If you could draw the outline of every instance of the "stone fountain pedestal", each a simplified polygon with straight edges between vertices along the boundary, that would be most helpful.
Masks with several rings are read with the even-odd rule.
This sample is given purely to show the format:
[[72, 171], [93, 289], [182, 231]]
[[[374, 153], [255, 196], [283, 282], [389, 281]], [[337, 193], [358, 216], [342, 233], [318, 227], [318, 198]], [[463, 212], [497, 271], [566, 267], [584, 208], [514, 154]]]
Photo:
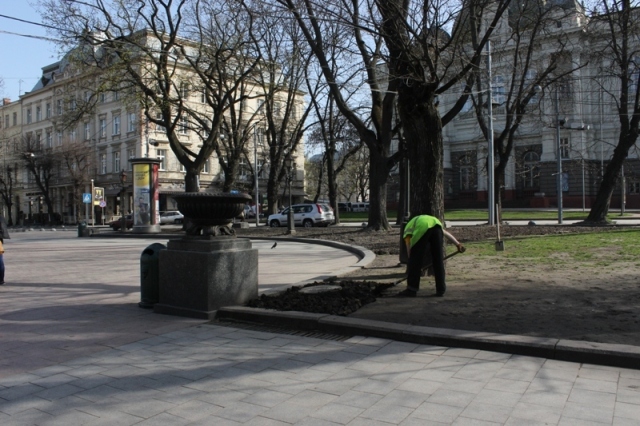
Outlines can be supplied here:
[[213, 319], [217, 309], [225, 306], [246, 304], [250, 300], [258, 297], [258, 249], [253, 249], [250, 239], [236, 237], [231, 225], [231, 220], [243, 211], [244, 203], [252, 198], [245, 194], [216, 194], [190, 193], [174, 197], [178, 203], [179, 210], [184, 214], [188, 233], [181, 239], [168, 241], [167, 249], [159, 252], [159, 286], [158, 303], [154, 305], [154, 312], [203, 319]]
[[258, 249], [253, 249], [249, 239], [230, 237], [214, 237], [209, 240], [187, 238], [169, 241], [166, 249], [160, 252], [160, 266], [159, 301], [154, 306], [154, 312], [203, 319], [213, 319], [218, 308], [233, 305], [241, 305], [258, 297]]

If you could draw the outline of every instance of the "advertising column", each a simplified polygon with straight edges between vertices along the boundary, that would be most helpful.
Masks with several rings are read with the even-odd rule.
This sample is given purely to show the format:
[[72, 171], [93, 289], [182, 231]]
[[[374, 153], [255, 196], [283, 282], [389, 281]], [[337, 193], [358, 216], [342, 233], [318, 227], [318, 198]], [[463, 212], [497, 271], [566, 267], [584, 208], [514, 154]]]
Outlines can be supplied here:
[[158, 171], [160, 160], [145, 158], [129, 159], [132, 164], [133, 172], [133, 227], [132, 231], [135, 233], [159, 233], [161, 229], [159, 222], [159, 202], [158, 179]]

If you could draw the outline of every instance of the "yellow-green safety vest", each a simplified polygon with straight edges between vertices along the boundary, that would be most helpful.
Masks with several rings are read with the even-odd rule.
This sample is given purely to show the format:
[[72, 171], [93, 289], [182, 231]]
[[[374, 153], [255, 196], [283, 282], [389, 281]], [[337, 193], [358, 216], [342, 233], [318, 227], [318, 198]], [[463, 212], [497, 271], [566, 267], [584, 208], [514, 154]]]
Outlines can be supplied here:
[[413, 247], [428, 230], [436, 226], [440, 226], [442, 229], [442, 224], [438, 218], [428, 215], [420, 215], [411, 219], [406, 225], [404, 230], [403, 239], [406, 239], [407, 236], [411, 236], [410, 247]]

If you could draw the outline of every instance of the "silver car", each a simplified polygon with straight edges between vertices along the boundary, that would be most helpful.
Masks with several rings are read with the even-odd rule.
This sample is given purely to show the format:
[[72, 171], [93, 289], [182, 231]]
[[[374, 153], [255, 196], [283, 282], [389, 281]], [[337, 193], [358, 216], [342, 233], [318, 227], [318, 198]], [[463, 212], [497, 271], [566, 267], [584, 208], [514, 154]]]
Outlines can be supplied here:
[[[335, 219], [333, 210], [328, 204], [315, 204], [310, 203], [306, 204], [296, 204], [292, 206], [294, 217], [294, 226], [312, 227], [317, 226], [323, 226], [325, 227], [333, 223]], [[286, 226], [288, 221], [289, 208], [285, 208], [282, 212], [275, 214], [269, 216], [267, 223], [272, 227]]]
[[166, 211], [160, 213], [160, 224], [179, 224], [183, 222], [184, 216], [178, 211]]

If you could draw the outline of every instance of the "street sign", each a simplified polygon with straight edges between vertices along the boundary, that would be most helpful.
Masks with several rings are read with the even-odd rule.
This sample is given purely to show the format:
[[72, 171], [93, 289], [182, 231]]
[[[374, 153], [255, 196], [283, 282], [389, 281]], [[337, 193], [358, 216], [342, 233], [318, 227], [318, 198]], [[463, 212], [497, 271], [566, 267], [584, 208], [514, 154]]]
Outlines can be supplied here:
[[89, 193], [83, 193], [83, 203], [88, 204], [92, 203], [91, 202], [91, 194]]
[[99, 207], [103, 208], [106, 207], [107, 203], [103, 200], [99, 202]]

